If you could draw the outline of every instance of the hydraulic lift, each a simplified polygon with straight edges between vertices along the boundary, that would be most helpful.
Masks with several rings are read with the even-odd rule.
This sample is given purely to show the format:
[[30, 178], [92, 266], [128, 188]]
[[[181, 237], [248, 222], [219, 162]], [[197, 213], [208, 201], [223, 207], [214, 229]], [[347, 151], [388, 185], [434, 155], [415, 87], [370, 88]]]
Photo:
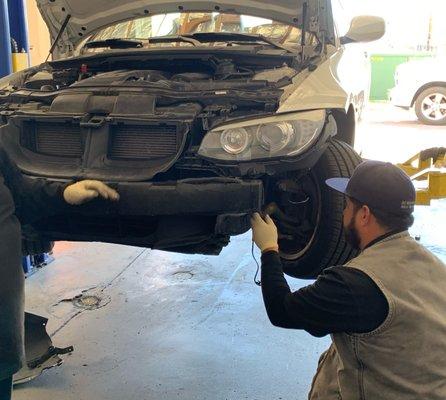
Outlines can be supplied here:
[[412, 157], [404, 163], [396, 165], [407, 173], [415, 183], [417, 188], [416, 197], [416, 205], [430, 205], [432, 200], [446, 198], [446, 147], [438, 147], [425, 150]]

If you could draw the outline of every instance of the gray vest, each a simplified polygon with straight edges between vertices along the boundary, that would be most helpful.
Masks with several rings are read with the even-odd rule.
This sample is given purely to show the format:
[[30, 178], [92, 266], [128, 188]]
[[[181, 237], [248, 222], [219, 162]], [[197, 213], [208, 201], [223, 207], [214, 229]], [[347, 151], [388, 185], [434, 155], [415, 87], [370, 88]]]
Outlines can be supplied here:
[[387, 238], [365, 250], [356, 258], [350, 261], [346, 267], [355, 268], [365, 273], [374, 281], [384, 294], [389, 304], [389, 313], [382, 325], [372, 332], [363, 334], [332, 334], [332, 346], [321, 357], [309, 397], [310, 400], [446, 400], [446, 265], [413, 239], [407, 231]]

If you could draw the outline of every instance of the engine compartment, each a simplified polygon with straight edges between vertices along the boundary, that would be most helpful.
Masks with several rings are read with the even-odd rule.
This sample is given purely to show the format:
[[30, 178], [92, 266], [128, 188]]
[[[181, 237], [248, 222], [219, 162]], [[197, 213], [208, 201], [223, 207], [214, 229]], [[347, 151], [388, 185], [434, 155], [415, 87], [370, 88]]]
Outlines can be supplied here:
[[212, 177], [226, 175], [220, 168], [198, 158], [196, 154], [204, 135], [215, 126], [233, 119], [272, 114], [277, 110], [283, 90], [297, 72], [290, 57], [220, 57], [210, 54], [195, 56], [141, 58], [141, 54], [132, 58], [127, 53], [125, 57], [105, 55], [82, 57], [48, 63], [15, 76], [6, 89], [0, 90], [0, 134], [2, 143], [22, 170], [30, 175], [66, 179], [71, 177], [126, 181], [164, 180], [197, 177]]
[[[127, 54], [122, 57], [118, 55], [80, 57], [47, 63], [12, 76], [9, 86], [0, 90], [0, 115], [8, 115], [45, 112], [50, 116], [52, 112], [72, 114], [85, 113], [106, 115], [114, 112], [113, 107], [96, 107], [92, 109], [81, 102], [94, 101], [96, 105], [100, 103], [91, 97], [98, 96], [104, 104], [111, 102], [110, 98], [122, 94], [145, 94], [141, 101], [147, 101], [146, 108], [141, 117], [148, 114], [163, 116], [165, 107], [168, 114], [173, 115], [177, 107], [180, 115], [183, 105], [193, 103], [202, 110], [203, 128], [208, 129], [228, 119], [255, 114], [273, 113], [277, 110], [284, 86], [289, 85], [298, 71], [293, 57], [267, 57], [263, 56], [243, 57], [239, 54], [231, 58], [226, 54], [222, 58], [211, 54], [164, 56], [155, 54], [151, 57]], [[65, 109], [61, 105], [68, 94], [71, 100]], [[136, 110], [142, 111], [141, 104]], [[153, 97], [153, 101], [148, 101], [149, 97]], [[78, 100], [73, 101], [75, 94]]]
[[[228, 88], [240, 88], [253, 89], [270, 86], [282, 86], [298, 73], [294, 60], [287, 57], [274, 57], [269, 63], [261, 58], [249, 60], [232, 59], [226, 55], [222, 58], [213, 56], [159, 58], [135, 60], [127, 55], [126, 59], [118, 56], [108, 57], [80, 57], [76, 59], [64, 60], [47, 63], [17, 75], [11, 83], [11, 94], [18, 90], [29, 90], [45, 92], [52, 92], [70, 88], [107, 86], [146, 87], [184, 91], [209, 90]], [[0, 90], [0, 102], [2, 99]]]

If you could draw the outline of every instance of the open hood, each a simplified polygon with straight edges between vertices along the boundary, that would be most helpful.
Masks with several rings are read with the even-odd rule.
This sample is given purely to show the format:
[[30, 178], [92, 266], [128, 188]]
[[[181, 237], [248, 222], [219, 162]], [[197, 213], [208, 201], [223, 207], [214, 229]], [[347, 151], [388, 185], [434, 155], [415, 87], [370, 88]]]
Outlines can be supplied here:
[[331, 11], [330, 0], [225, 0], [217, 2], [184, 0], [180, 2], [168, 0], [37, 0], [38, 7], [50, 31], [53, 42], [65, 20], [70, 16], [69, 21], [54, 53], [56, 57], [69, 55], [76, 45], [87, 36], [100, 28], [111, 24], [140, 16], [177, 12], [180, 10], [184, 12], [221, 12], [233, 14], [247, 15], [271, 19], [287, 24], [297, 26], [302, 26], [303, 3], [307, 2], [308, 30], [315, 31], [326, 31], [331, 37], [325, 38], [332, 42], [334, 32]]

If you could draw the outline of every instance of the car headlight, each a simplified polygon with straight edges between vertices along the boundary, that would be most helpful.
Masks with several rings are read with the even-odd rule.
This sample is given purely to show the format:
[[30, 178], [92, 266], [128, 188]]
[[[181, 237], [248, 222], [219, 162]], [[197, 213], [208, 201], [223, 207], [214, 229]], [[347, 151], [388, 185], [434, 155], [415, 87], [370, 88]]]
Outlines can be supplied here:
[[222, 132], [220, 138], [221, 146], [227, 153], [236, 155], [244, 152], [250, 143], [250, 136], [246, 129], [242, 128], [237, 129], [228, 129]]
[[224, 125], [215, 128], [206, 134], [201, 144], [198, 154], [209, 159], [224, 161], [248, 161], [298, 155], [314, 143], [323, 129], [326, 117], [325, 109], [313, 111], [285, 114]]

